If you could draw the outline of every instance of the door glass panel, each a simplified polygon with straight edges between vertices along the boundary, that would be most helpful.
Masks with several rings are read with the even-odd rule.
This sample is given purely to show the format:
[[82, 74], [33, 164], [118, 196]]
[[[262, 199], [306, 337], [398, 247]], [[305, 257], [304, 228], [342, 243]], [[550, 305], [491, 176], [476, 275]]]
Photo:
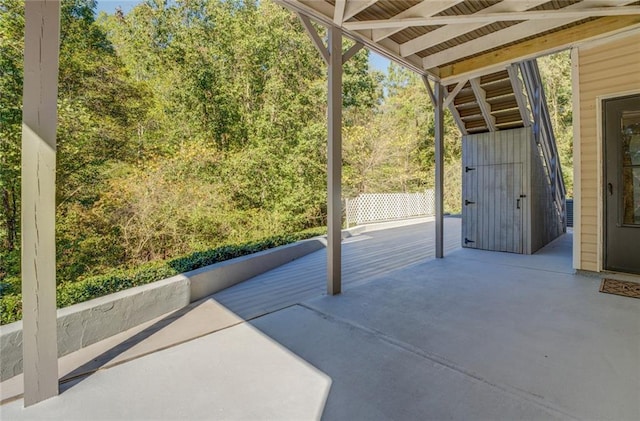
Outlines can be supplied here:
[[623, 111], [621, 120], [622, 132], [621, 140], [622, 144], [622, 208], [623, 224], [628, 225], [640, 225], [640, 111]]
[[640, 166], [636, 167], [628, 167], [623, 169], [623, 223], [626, 225], [640, 225]]
[[624, 167], [631, 165], [640, 165], [640, 112], [636, 111], [625, 111], [622, 115], [622, 135], [621, 137], [623, 145], [622, 149], [623, 159], [622, 163]]

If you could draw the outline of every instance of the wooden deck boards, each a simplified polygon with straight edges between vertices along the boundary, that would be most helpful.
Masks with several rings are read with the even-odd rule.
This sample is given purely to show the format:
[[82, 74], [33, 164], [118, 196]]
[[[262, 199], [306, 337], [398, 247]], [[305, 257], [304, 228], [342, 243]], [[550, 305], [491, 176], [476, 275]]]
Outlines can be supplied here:
[[[214, 299], [244, 319], [251, 319], [289, 306], [326, 293], [326, 250], [321, 250], [212, 295]], [[434, 258], [435, 250], [435, 222], [419, 224], [372, 232], [367, 232], [344, 241], [342, 254], [343, 264], [343, 288], [347, 289], [370, 282], [381, 275], [406, 266]], [[445, 254], [460, 247], [460, 218], [446, 218], [444, 229]]]

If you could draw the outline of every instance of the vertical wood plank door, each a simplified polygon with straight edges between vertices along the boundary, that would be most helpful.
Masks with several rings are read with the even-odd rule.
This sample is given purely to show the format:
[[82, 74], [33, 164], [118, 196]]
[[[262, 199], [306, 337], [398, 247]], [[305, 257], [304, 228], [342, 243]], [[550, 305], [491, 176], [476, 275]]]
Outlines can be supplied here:
[[466, 166], [463, 170], [463, 220], [462, 245], [469, 248], [518, 253], [523, 253], [523, 218], [524, 200], [521, 196], [523, 191], [522, 180], [522, 163], [508, 163], [490, 165]]

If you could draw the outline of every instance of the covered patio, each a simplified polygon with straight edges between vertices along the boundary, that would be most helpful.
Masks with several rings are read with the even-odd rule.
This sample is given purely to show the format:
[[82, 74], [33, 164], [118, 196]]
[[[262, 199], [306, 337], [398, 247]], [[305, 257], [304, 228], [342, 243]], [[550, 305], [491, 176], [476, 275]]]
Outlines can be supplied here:
[[[534, 255], [526, 256], [461, 249], [451, 253], [447, 259], [423, 262], [371, 275], [368, 283], [342, 290], [341, 205], [341, 109], [342, 65], [364, 45], [420, 74], [435, 106], [435, 257], [442, 258], [445, 250], [443, 208], [444, 163], [443, 114], [448, 107], [460, 129], [500, 130], [499, 110], [493, 108], [482, 75], [500, 72], [511, 88], [510, 112], [521, 125], [538, 127], [539, 113], [522, 105], [520, 80], [511, 64], [604, 37], [637, 33], [640, 22], [638, 3], [626, 0], [557, 2], [387, 1], [279, 1], [297, 13], [328, 66], [328, 241], [326, 253], [327, 294], [298, 300], [286, 307], [247, 320], [210, 298], [218, 315], [216, 332], [185, 341], [84, 377], [79, 388], [69, 381], [62, 396], [22, 409], [58, 394], [58, 363], [55, 297], [55, 208], [56, 118], [59, 28], [59, 2], [48, 0], [26, 2], [22, 191], [22, 219], [23, 333], [25, 398], [2, 406], [2, 418], [186, 418], [371, 419], [400, 418], [508, 419], [589, 418], [640, 419], [640, 307], [635, 300], [596, 293], [600, 277], [573, 273], [571, 258], [571, 235], [565, 235]], [[477, 106], [470, 117], [481, 125], [464, 123], [455, 96], [472, 92]], [[327, 26], [327, 46], [311, 21]], [[601, 187], [583, 190], [594, 204]], [[553, 180], [558, 172], [552, 156], [547, 172]], [[355, 42], [349, 50], [342, 52], [343, 35]], [[582, 226], [578, 224], [576, 246], [581, 247]], [[590, 234], [583, 236], [596, 244], [597, 236]]]
[[[409, 263], [376, 277], [369, 274], [367, 283], [346, 284], [342, 295], [331, 296], [320, 293], [257, 316], [242, 317], [241, 299], [222, 305], [232, 295], [249, 297], [260, 286], [259, 278], [208, 298], [198, 306], [216, 308], [212, 313], [199, 312], [197, 306], [145, 340], [153, 346], [145, 355], [116, 363], [118, 352], [112, 355], [112, 366], [62, 384], [61, 396], [24, 409], [21, 399], [0, 406], [3, 419], [344, 419], [638, 419], [640, 415], [640, 307], [634, 299], [599, 293], [600, 277], [574, 274], [571, 265], [571, 232], [531, 256], [456, 248], [446, 258]], [[189, 320], [189, 326], [211, 327], [225, 320], [214, 332], [161, 349], [152, 349], [181, 328], [180, 319]], [[305, 279], [304, 265], [294, 262], [263, 275], [261, 279], [296, 274]], [[373, 240], [367, 237], [344, 245], [347, 255], [355, 255]], [[390, 238], [409, 231], [406, 227], [382, 232]], [[308, 256], [323, 261], [324, 250]], [[107, 353], [113, 342], [100, 345]], [[353, 262], [344, 260], [347, 272]]]

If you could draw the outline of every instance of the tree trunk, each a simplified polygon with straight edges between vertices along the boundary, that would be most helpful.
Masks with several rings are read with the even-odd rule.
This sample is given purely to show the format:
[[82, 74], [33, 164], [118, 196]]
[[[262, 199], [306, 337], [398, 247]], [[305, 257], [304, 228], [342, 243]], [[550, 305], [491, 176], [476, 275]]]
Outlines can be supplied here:
[[6, 232], [5, 247], [8, 252], [14, 250], [17, 237], [17, 207], [15, 190], [12, 186], [12, 189], [2, 188], [2, 201]]

